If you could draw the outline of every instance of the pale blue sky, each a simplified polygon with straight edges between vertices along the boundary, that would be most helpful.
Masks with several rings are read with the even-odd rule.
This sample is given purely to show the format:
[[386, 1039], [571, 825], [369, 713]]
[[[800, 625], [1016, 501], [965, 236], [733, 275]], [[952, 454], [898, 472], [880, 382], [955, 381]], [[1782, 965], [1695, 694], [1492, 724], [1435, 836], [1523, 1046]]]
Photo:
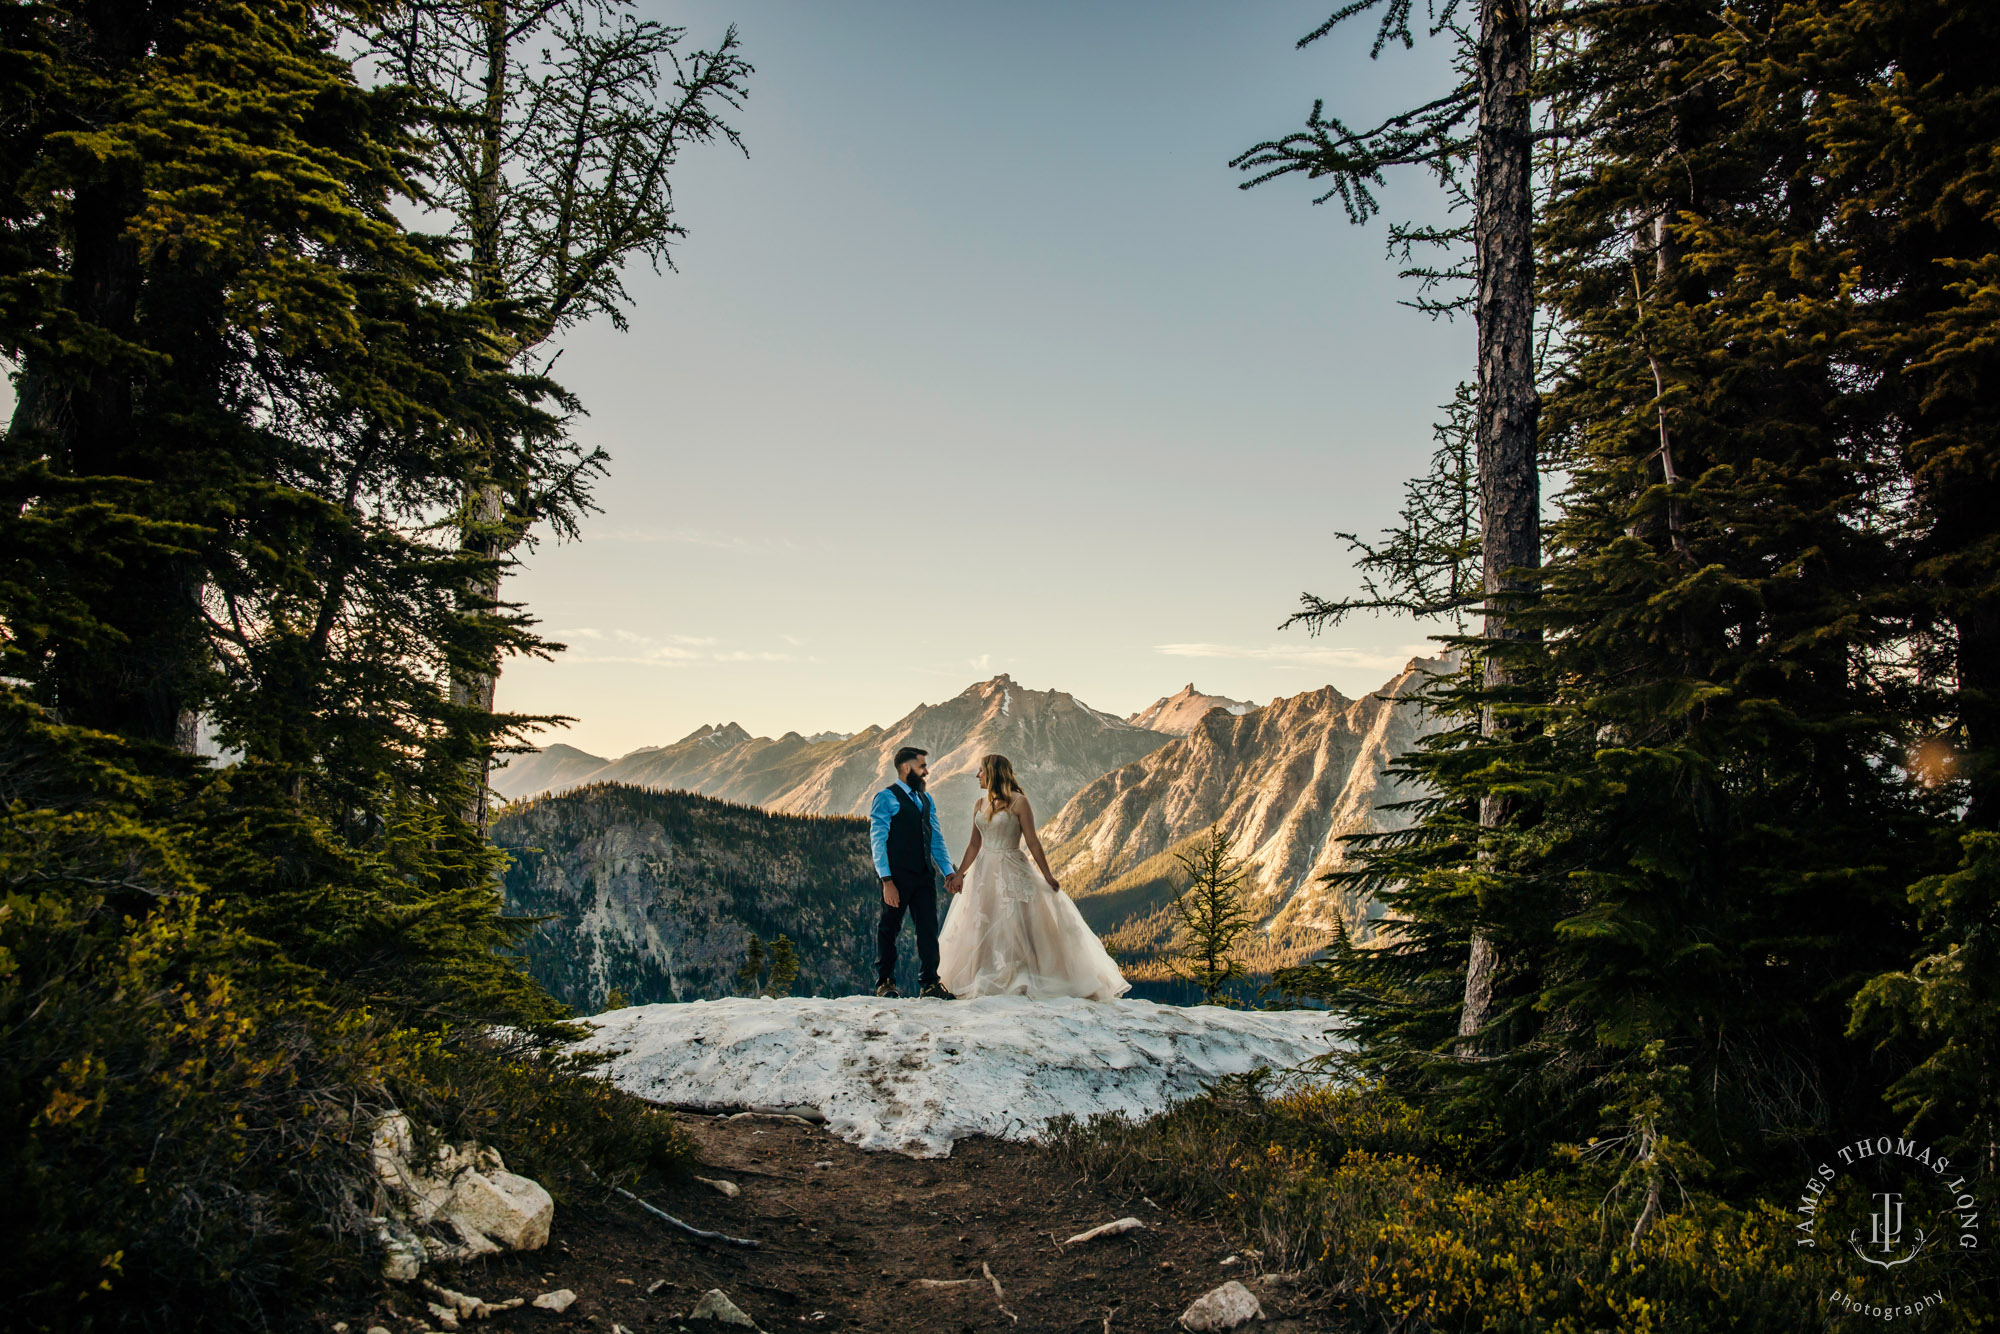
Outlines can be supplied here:
[[[1470, 371], [1472, 332], [1397, 305], [1412, 293], [1386, 258], [1383, 220], [1359, 229], [1300, 180], [1238, 191], [1233, 154], [1302, 123], [1315, 95], [1352, 123], [1429, 99], [1448, 84], [1440, 48], [1367, 57], [1363, 28], [1294, 50], [1336, 0], [952, 3], [947, 0], [641, 0], [642, 8], [709, 42], [733, 21], [757, 70], [739, 124], [752, 155], [700, 151], [679, 172], [680, 273], [630, 275], [630, 332], [592, 326], [569, 336], [555, 373], [589, 408], [579, 434], [610, 451], [613, 470], [579, 544], [542, 544], [509, 586], [571, 650], [554, 661], [511, 664], [499, 688], [502, 707], [578, 717], [560, 740], [611, 755], [731, 719], [766, 735], [885, 723], [998, 672], [1124, 714], [1186, 684], [1258, 702], [1331, 683], [1354, 695], [1382, 683], [1429, 631], [1400, 621], [1361, 622], [1317, 639], [1275, 629], [1306, 588], [1329, 594], [1354, 587], [1337, 529], [1376, 530], [1392, 516], [1402, 480], [1428, 461], [1433, 410]], [[1390, 215], [1438, 216], [1435, 189], [1408, 175], [1383, 192]]]
[[[1380, 684], [1428, 633], [1403, 621], [1360, 623], [1316, 639], [1275, 629], [1302, 591], [1353, 587], [1338, 529], [1375, 530], [1392, 515], [1401, 481], [1427, 461], [1432, 410], [1470, 370], [1471, 331], [1405, 309], [1381, 220], [1359, 229], [1300, 181], [1238, 191], [1231, 155], [1302, 121], [1316, 94], [1352, 121], [1433, 96], [1447, 77], [1437, 49], [1367, 58], [1364, 31], [1294, 51], [1328, 3], [932, 3], [691, 0], [648, 7], [706, 40], [734, 21], [757, 71], [740, 124], [752, 156], [705, 151], [681, 172], [679, 274], [634, 274], [630, 333], [595, 327], [572, 337], [556, 372], [590, 407], [582, 434], [611, 451], [613, 474], [581, 544], [541, 547], [512, 587], [572, 649], [554, 662], [513, 665], [500, 686], [503, 707], [578, 716], [563, 740], [603, 754], [674, 740], [704, 722], [736, 721], [764, 735], [884, 723], [997, 672], [1124, 714], [1184, 685], [1259, 701], [1331, 683], [1352, 695]], [[1390, 213], [1435, 211], [1431, 186], [1414, 176], [1389, 183]]]

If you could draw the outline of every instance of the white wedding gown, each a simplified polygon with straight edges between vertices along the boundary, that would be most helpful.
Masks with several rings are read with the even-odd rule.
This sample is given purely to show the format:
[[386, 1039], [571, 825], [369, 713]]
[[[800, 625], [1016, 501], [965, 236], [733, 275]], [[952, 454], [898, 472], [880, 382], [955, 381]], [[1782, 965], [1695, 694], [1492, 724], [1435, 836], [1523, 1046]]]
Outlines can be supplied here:
[[945, 986], [962, 999], [1014, 994], [1038, 1000], [1068, 996], [1111, 1001], [1131, 988], [1068, 896], [1049, 888], [1023, 845], [1020, 819], [1009, 809], [986, 814], [983, 801], [975, 819], [981, 838], [979, 851], [939, 935], [939, 975]]

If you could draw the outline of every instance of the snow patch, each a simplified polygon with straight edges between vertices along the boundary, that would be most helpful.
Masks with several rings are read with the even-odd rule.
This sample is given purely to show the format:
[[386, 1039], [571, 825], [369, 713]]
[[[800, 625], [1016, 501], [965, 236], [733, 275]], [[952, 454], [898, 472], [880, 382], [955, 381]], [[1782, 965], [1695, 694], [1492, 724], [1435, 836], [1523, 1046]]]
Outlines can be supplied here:
[[1219, 1076], [1299, 1063], [1340, 1046], [1340, 1018], [1323, 1011], [1238, 1011], [1213, 1006], [1177, 1007], [1136, 1000], [1105, 1002], [992, 997], [957, 1002], [859, 997], [730, 999], [632, 1007], [586, 1019], [597, 1031], [580, 1046], [616, 1054], [600, 1070], [617, 1088], [654, 1102], [703, 1110], [774, 1105], [815, 1107], [835, 1134], [860, 1147], [927, 1157], [948, 1156], [956, 1140], [977, 1134], [1024, 1141], [1039, 1138], [1054, 1117], [1116, 1112], [1137, 1119], [1157, 1114]]

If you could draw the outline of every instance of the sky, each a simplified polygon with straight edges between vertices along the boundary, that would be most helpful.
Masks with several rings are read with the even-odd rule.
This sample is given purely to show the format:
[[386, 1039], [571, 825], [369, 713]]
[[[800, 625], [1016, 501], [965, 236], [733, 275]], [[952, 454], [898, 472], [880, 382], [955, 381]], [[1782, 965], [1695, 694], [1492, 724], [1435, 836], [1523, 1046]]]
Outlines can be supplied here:
[[[1302, 124], [1315, 96], [1351, 123], [1433, 97], [1449, 79], [1437, 49], [1367, 55], [1367, 30], [1293, 48], [1330, 10], [1319, 3], [942, 3], [938, 0], [680, 0], [641, 7], [705, 43], [735, 23], [756, 73], [738, 124], [749, 153], [712, 148], [686, 158], [675, 183], [686, 238], [670, 274], [632, 273], [629, 332], [594, 324], [568, 336], [555, 373], [588, 407], [578, 433], [611, 454], [611, 473], [579, 543], [540, 545], [509, 587], [569, 649], [554, 661], [510, 664], [498, 690], [502, 708], [576, 717], [555, 739], [609, 756], [732, 720], [763, 736], [885, 724], [997, 673], [1125, 715], [1185, 685], [1256, 702], [1332, 684], [1352, 696], [1378, 686], [1424, 644], [1429, 628], [1394, 619], [1357, 622], [1315, 637], [1279, 627], [1305, 590], [1331, 595], [1356, 587], [1340, 530], [1375, 532], [1392, 519], [1403, 481], [1426, 466], [1435, 409], [1471, 371], [1472, 330], [1407, 309], [1381, 218], [1359, 228], [1300, 179], [1240, 191], [1232, 155]], [[1382, 192], [1390, 216], [1439, 217], [1435, 187], [1411, 173]]]
[[[1367, 19], [1301, 51], [1294, 43], [1326, 18], [1333, 0], [987, 0], [636, 0], [640, 9], [707, 45], [734, 24], [755, 71], [736, 123], [749, 153], [703, 147], [678, 167], [676, 272], [629, 271], [628, 330], [600, 321], [565, 334], [553, 374], [585, 404], [575, 433], [612, 460], [579, 541], [536, 545], [507, 588], [568, 651], [506, 666], [498, 706], [576, 720], [546, 736], [609, 757], [730, 720], [764, 736], [883, 725], [1004, 671], [1025, 688], [1064, 690], [1097, 709], [1126, 715], [1185, 685], [1258, 703], [1331, 684], [1354, 696], [1383, 684], [1435, 629], [1397, 619], [1359, 620], [1317, 636], [1278, 628], [1305, 591], [1336, 596], [1358, 587], [1340, 530], [1374, 533], [1393, 519], [1404, 479], [1426, 468], [1437, 409], [1472, 371], [1472, 329], [1408, 309], [1381, 217], [1359, 228], [1296, 177], [1243, 191], [1231, 157], [1303, 124], [1315, 98], [1348, 123], [1369, 123], [1450, 86], [1438, 44], [1370, 56]], [[1410, 172], [1380, 191], [1389, 217], [1442, 220], [1437, 188]]]

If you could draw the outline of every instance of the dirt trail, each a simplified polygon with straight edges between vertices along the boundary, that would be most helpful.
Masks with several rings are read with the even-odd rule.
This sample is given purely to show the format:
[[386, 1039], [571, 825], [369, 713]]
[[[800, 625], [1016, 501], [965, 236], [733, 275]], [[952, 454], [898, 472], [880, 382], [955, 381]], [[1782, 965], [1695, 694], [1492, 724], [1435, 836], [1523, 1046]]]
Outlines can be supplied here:
[[[763, 1242], [758, 1251], [702, 1244], [625, 1205], [559, 1207], [551, 1244], [544, 1251], [475, 1262], [437, 1281], [494, 1302], [568, 1287], [578, 1298], [563, 1314], [524, 1307], [468, 1327], [504, 1334], [512, 1330], [676, 1331], [705, 1290], [719, 1287], [769, 1334], [798, 1330], [909, 1331], [1168, 1331], [1191, 1301], [1233, 1277], [1252, 1287], [1270, 1319], [1254, 1328], [1272, 1334], [1301, 1334], [1333, 1325], [1326, 1308], [1278, 1280], [1259, 1276], [1254, 1258], [1224, 1266], [1234, 1248], [1218, 1229], [1080, 1180], [1035, 1147], [986, 1139], [962, 1141], [948, 1159], [921, 1160], [854, 1149], [819, 1128], [789, 1119], [746, 1116], [728, 1120], [682, 1116], [706, 1163], [698, 1174], [735, 1183], [742, 1193], [734, 1200], [694, 1181], [649, 1192], [651, 1203], [694, 1225]], [[426, 1318], [414, 1291], [327, 1315], [358, 1334], [376, 1323], [402, 1334]], [[1064, 1249], [1061, 1240], [1125, 1215], [1140, 1217], [1147, 1228]], [[978, 1281], [930, 1288], [921, 1279]], [[981, 1267], [988, 1267], [1003, 1291], [997, 1296]]]

